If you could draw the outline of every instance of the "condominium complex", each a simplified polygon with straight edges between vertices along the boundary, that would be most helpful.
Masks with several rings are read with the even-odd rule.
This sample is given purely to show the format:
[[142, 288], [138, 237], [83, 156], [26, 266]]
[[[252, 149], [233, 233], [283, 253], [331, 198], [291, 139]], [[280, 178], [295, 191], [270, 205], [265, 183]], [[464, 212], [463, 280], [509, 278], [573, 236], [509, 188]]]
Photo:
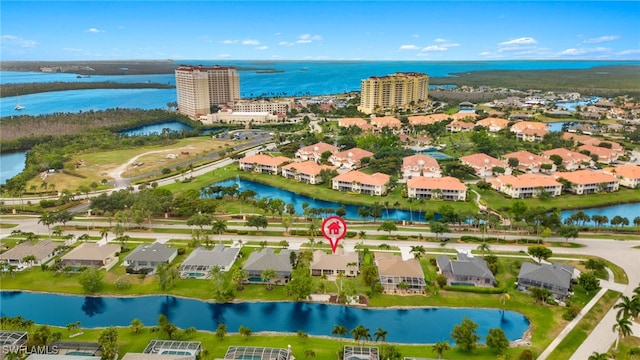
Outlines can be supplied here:
[[274, 114], [281, 113], [286, 114], [290, 111], [291, 105], [289, 101], [266, 101], [262, 100], [254, 101], [242, 100], [229, 105], [234, 112], [268, 112]]
[[211, 106], [224, 104], [240, 100], [239, 77], [235, 68], [231, 67], [214, 66], [212, 67], [180, 65], [175, 71], [178, 108], [179, 112], [191, 117], [195, 117], [198, 115], [205, 115], [210, 113]]
[[409, 108], [427, 100], [428, 94], [428, 75], [420, 73], [407, 72], [405, 73], [396, 73], [392, 75], [380, 77], [372, 77], [362, 80], [361, 85], [361, 102], [358, 108], [362, 113], [370, 114], [380, 110], [399, 108]]

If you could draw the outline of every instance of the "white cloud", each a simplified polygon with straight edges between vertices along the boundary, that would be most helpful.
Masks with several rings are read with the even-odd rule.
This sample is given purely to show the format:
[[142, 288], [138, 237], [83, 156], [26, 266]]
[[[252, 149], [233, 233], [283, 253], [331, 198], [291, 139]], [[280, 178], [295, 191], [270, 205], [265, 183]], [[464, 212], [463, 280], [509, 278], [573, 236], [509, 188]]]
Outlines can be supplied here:
[[83, 52], [83, 49], [77, 48], [62, 48], [62, 50], [70, 52]]
[[536, 44], [537, 42], [538, 41], [531, 37], [521, 37], [514, 39], [510, 40], [499, 43], [500, 46], [521, 45], [522, 44]]
[[618, 55], [625, 55], [640, 54], [640, 49], [631, 49], [629, 50], [625, 50], [618, 53]]
[[268, 48], [268, 46], [259, 46], [261, 47], [257, 47], [256, 50], [267, 50]]
[[97, 29], [98, 28], [91, 28], [87, 30], [87, 32], [94, 33], [100, 33], [105, 32], [105, 31]]
[[616, 35], [605, 35], [607, 36], [602, 36], [595, 38], [588, 39], [583, 41], [585, 43], [599, 43], [611, 41], [619, 39], [620, 37]]
[[11, 45], [26, 48], [34, 47], [38, 44], [36, 41], [32, 40], [25, 39], [17, 36], [9, 35], [2, 35], [0, 38], [0, 43], [4, 45]]
[[421, 51], [425, 52], [434, 51], [446, 51], [447, 49], [448, 48], [443, 46], [431, 45], [433, 46], [428, 46], [422, 49]]
[[503, 47], [498, 49], [498, 52], [503, 52], [520, 51], [536, 49], [536, 47], [534, 46], [520, 46], [514, 45], [516, 46], [509, 46]]
[[414, 38], [418, 38], [421, 36], [418, 34], [412, 34], [412, 37]]
[[594, 48], [571, 48], [564, 50], [559, 53], [559, 55], [565, 55], [574, 56], [588, 54], [607, 52], [611, 50], [611, 49], [603, 47], [598, 47]]
[[283, 46], [290, 46], [294, 45], [293, 43], [285, 41], [282, 41], [278, 43], [278, 45]]
[[399, 49], [402, 50], [418, 50], [419, 48], [418, 46], [414, 45], [401, 45]]
[[258, 45], [261, 43], [258, 40], [248, 39], [242, 41], [242, 45]]
[[488, 56], [492, 55], [492, 53], [487, 51], [479, 53], [480, 56]]
[[228, 40], [223, 40], [222, 44], [235, 44], [239, 43], [239, 40], [234, 40], [226, 39]]
[[446, 40], [442, 38], [436, 38], [435, 40], [434, 38], [434, 42], [440, 43], [445, 42], [446, 42]]
[[217, 58], [231, 58], [231, 56], [232, 55], [228, 54], [224, 53], [226, 54], [221, 54], [217, 55]]
[[296, 43], [303, 44], [310, 43], [314, 41], [318, 41], [322, 40], [322, 37], [318, 35], [312, 35], [307, 33], [299, 36], [297, 41], [296, 42]]

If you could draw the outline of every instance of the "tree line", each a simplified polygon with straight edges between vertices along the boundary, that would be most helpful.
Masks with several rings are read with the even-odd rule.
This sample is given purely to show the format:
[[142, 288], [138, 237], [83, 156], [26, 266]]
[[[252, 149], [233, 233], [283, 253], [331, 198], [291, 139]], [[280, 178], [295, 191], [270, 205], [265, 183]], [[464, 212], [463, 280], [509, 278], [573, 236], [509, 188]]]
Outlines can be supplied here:
[[162, 89], [168, 89], [175, 88], [175, 85], [155, 83], [121, 83], [106, 81], [101, 82], [56, 82], [34, 83], [17, 83], [3, 84], [3, 90], [0, 94], [0, 98], [38, 93], [58, 91], [75, 90], [100, 89], [141, 89], [145, 88]]

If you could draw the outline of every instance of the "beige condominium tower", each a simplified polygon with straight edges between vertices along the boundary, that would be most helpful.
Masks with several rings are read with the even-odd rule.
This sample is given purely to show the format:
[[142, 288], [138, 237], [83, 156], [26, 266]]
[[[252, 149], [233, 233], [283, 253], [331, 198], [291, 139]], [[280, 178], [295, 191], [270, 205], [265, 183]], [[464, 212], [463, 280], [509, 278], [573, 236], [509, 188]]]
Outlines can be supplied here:
[[428, 97], [428, 75], [422, 73], [406, 72], [399, 72], [391, 75], [379, 77], [375, 76], [361, 81], [361, 100], [358, 110], [364, 113], [369, 114], [384, 110], [399, 109], [407, 109], [426, 101]]
[[211, 113], [211, 107], [215, 105], [219, 105], [240, 100], [239, 77], [236, 69], [232, 67], [214, 66], [209, 67], [201, 66], [196, 66], [180, 65], [175, 71], [178, 109], [180, 113], [194, 118], [200, 115], [205, 115]]

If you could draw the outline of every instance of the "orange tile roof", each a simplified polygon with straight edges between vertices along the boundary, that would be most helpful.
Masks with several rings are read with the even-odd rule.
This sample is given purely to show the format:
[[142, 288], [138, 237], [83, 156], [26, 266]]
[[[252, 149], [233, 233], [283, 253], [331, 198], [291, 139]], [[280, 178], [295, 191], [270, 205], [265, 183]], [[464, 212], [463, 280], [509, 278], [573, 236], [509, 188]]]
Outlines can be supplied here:
[[593, 154], [600, 156], [609, 157], [613, 156], [617, 153], [615, 150], [601, 147], [593, 145], [583, 145], [578, 148], [579, 152], [580, 151], [586, 150]]
[[375, 154], [373, 153], [363, 149], [357, 148], [354, 148], [340, 152], [334, 154], [333, 157], [341, 159], [345, 159], [349, 158], [353, 160], [358, 161], [366, 157], [371, 157]]
[[426, 125], [431, 124], [442, 121], [452, 118], [452, 116], [448, 114], [438, 113], [440, 114], [422, 115], [412, 116], [408, 116], [408, 120], [410, 125]]
[[362, 118], [342, 118], [338, 120], [338, 122], [340, 127], [344, 127], [357, 126], [367, 124], [366, 120]]
[[466, 191], [466, 187], [459, 179], [452, 177], [447, 176], [447, 177], [436, 178], [416, 177], [407, 180], [407, 188], [432, 189], [455, 190], [462, 191]]
[[511, 126], [510, 131], [513, 132], [520, 132], [524, 130], [525, 129], [542, 129], [547, 130], [548, 128], [546, 124], [541, 122], [522, 121], [515, 124]]
[[452, 122], [446, 126], [450, 128], [458, 127], [466, 129], [474, 128], [476, 124], [472, 123], [458, 120], [456, 120]]
[[551, 160], [538, 155], [536, 155], [527, 151], [519, 151], [507, 154], [502, 156], [504, 159], [515, 158], [519, 161], [519, 164], [525, 166], [536, 162], [541, 164], [546, 163], [554, 164]]
[[619, 176], [632, 179], [640, 179], [640, 166], [627, 164], [628, 165], [624, 165], [603, 169], [609, 173], [614, 173]]
[[334, 166], [324, 165], [320, 165], [313, 161], [304, 161], [302, 162], [291, 163], [282, 167], [282, 169], [288, 169], [286, 170], [295, 169], [297, 173], [299, 173], [313, 176], [317, 176], [321, 170], [334, 170], [335, 168]]
[[497, 127], [502, 128], [500, 129], [506, 128], [509, 123], [509, 120], [504, 119], [500, 118], [490, 117], [478, 121], [477, 120], [476, 125], [480, 126], [489, 127]]
[[563, 148], [556, 148], [550, 150], [544, 151], [543, 154], [546, 157], [550, 157], [553, 155], [557, 155], [561, 157], [565, 161], [570, 161], [574, 160], [582, 162], [589, 162], [592, 160], [590, 156], [585, 155], [581, 153], [570, 150]]
[[520, 134], [525, 135], [530, 135], [543, 136], [550, 132], [546, 129], [540, 129], [526, 128], [521, 131], [520, 130]]
[[409, 167], [413, 167], [417, 166], [420, 168], [440, 168], [440, 167], [436, 159], [424, 154], [417, 154], [409, 156], [403, 158], [402, 168]]
[[394, 117], [375, 117], [371, 119], [371, 124], [381, 128], [383, 127], [396, 128], [401, 127], [402, 125], [401, 121]]
[[328, 151], [333, 152], [338, 150], [339, 148], [333, 145], [328, 144], [323, 142], [318, 143], [300, 148], [300, 151], [307, 152], [317, 152], [321, 154], [322, 153], [326, 151]]
[[501, 175], [491, 182], [493, 183], [511, 185], [511, 187], [516, 189], [525, 188], [545, 187], [554, 186], [562, 186], [562, 184], [553, 178], [555, 177], [536, 174], [524, 174], [517, 177], [512, 175]]
[[473, 167], [481, 168], [487, 166], [491, 167], [491, 168], [496, 166], [505, 168], [509, 166], [507, 163], [483, 153], [478, 153], [470, 155], [461, 157], [460, 156], [460, 160], [469, 164]]
[[239, 161], [245, 163], [250, 163], [262, 165], [274, 166], [278, 166], [286, 162], [292, 161], [292, 159], [283, 156], [279, 156], [275, 157], [269, 155], [263, 154], [256, 154], [258, 155], [249, 156], [244, 158]]
[[579, 170], [572, 172], [558, 172], [553, 175], [558, 179], [563, 178], [574, 184], [587, 184], [615, 182], [619, 180], [615, 176], [601, 172], [588, 169], [583, 170]]
[[338, 175], [331, 180], [347, 182], [357, 182], [361, 184], [368, 185], [377, 185], [381, 186], [387, 184], [390, 180], [390, 176], [386, 174], [380, 173], [375, 173], [371, 175], [355, 170]]

